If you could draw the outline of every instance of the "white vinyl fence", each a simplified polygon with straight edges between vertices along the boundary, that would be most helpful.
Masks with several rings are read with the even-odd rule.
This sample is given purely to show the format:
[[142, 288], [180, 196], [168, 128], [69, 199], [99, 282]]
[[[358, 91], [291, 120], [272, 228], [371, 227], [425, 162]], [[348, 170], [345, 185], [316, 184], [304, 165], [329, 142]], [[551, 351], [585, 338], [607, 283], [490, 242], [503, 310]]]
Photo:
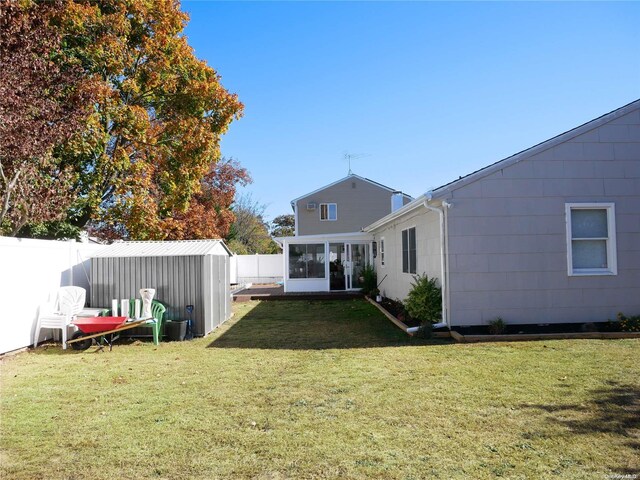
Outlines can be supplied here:
[[[284, 263], [284, 259], [282, 254], [256, 254], [254, 255], [234, 255], [232, 258], [232, 271], [231, 278], [233, 283], [243, 284], [244, 283], [274, 283], [283, 281]], [[235, 266], [235, 278], [234, 275], [234, 264]]]
[[0, 354], [31, 345], [37, 317], [39, 304], [47, 301], [52, 293], [60, 286], [79, 286], [85, 288], [89, 299], [89, 283], [90, 264], [88, 259], [91, 253], [102, 247], [101, 245], [79, 243], [75, 242], [25, 239], [0, 237]]

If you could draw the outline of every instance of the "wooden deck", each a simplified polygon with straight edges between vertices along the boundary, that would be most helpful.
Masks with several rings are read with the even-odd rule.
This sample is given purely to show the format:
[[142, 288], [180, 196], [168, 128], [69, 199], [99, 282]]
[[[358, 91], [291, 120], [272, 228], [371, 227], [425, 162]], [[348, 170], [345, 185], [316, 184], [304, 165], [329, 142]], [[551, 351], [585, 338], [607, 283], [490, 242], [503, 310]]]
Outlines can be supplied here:
[[252, 300], [350, 300], [356, 298], [362, 298], [363, 294], [359, 292], [334, 291], [330, 292], [291, 292], [285, 293], [283, 285], [255, 285], [235, 293], [232, 300], [239, 302], [244, 302]]

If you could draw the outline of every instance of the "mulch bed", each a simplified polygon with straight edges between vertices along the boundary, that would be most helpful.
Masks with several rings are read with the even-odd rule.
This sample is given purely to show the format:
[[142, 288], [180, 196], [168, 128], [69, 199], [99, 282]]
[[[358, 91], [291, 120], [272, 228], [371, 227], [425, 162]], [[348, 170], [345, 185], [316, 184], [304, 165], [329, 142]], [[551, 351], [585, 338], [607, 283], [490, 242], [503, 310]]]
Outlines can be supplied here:
[[405, 310], [403, 304], [399, 300], [395, 300], [385, 297], [384, 296], [379, 304], [381, 306], [394, 317], [402, 322], [409, 327], [416, 327], [421, 325], [420, 321], [412, 319]]

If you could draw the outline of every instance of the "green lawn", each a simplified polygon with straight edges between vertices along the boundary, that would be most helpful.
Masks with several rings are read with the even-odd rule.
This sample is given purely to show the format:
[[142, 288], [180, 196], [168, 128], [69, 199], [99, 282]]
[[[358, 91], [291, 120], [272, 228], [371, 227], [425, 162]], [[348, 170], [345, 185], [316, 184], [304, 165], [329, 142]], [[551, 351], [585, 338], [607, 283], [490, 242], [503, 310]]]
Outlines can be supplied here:
[[384, 479], [461, 478], [577, 479], [640, 474], [640, 340], [588, 340], [487, 344], [465, 344], [409, 339], [365, 301], [293, 302], [236, 303], [234, 319], [210, 336], [190, 342], [166, 343], [156, 347], [149, 343], [121, 344], [104, 353], [62, 351], [58, 346], [41, 348], [1, 360], [0, 479], [107, 479], [118, 478], [191, 479], [379, 478]]

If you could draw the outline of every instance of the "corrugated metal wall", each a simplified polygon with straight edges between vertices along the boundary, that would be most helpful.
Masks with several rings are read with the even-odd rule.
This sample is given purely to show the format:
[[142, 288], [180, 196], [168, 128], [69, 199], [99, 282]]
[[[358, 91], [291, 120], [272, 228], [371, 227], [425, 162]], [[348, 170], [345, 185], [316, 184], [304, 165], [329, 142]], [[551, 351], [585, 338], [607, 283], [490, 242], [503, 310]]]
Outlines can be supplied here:
[[221, 256], [209, 256], [204, 259], [203, 280], [203, 284], [205, 293], [204, 300], [205, 322], [204, 328], [209, 331], [217, 327], [230, 317], [230, 292], [229, 288], [230, 276], [230, 261], [229, 257]]
[[[144, 288], [156, 288], [155, 298], [168, 307], [164, 319], [177, 320], [187, 319], [186, 305], [194, 305], [194, 334], [205, 335], [230, 317], [229, 302], [229, 257], [220, 255], [201, 256], [135, 257], [113, 258], [93, 258], [91, 262], [92, 280], [91, 305], [98, 307], [110, 307], [112, 299], [139, 298], [139, 289]], [[210, 308], [213, 314], [207, 318], [209, 308], [205, 308], [205, 302], [217, 308]], [[206, 288], [205, 281], [207, 277], [215, 289]], [[222, 305], [222, 316], [220, 311]]]

